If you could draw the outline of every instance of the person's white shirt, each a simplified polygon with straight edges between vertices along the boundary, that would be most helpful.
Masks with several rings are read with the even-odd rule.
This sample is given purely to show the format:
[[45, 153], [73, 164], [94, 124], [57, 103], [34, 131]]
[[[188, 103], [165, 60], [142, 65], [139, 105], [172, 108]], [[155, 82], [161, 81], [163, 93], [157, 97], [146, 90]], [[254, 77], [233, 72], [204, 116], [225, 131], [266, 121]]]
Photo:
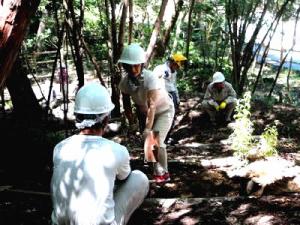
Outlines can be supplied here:
[[115, 220], [114, 209], [115, 204], [113, 197], [115, 178], [122, 180], [128, 177], [131, 171], [129, 160], [129, 154], [126, 147], [99, 136], [87, 135], [73, 135], [56, 145], [54, 151], [53, 160], [54, 166], [51, 184], [51, 188], [53, 203], [52, 221], [60, 221], [58, 224], [65, 224], [60, 222], [66, 220], [66, 225], [71, 220], [76, 221], [76, 224], [110, 224]]
[[168, 92], [174, 92], [178, 93], [177, 84], [176, 85], [177, 79], [177, 73], [175, 70], [172, 74], [172, 72], [169, 66], [169, 62], [166, 62], [166, 63], [156, 66], [153, 71], [154, 74], [164, 81], [165, 87]]
[[137, 86], [132, 85], [129, 78], [128, 79], [128, 75], [125, 75], [121, 80], [119, 84], [119, 88], [122, 92], [131, 96], [133, 101], [137, 104], [142, 112], [147, 112], [148, 107], [147, 98], [147, 92], [151, 90], [158, 90], [159, 94], [158, 95], [158, 100], [155, 102], [156, 106], [156, 113], [158, 114], [165, 111], [169, 109], [171, 105], [173, 105], [172, 99], [169, 97], [168, 93], [159, 79], [154, 73], [148, 70], [144, 69], [140, 77], [137, 79], [139, 83]]

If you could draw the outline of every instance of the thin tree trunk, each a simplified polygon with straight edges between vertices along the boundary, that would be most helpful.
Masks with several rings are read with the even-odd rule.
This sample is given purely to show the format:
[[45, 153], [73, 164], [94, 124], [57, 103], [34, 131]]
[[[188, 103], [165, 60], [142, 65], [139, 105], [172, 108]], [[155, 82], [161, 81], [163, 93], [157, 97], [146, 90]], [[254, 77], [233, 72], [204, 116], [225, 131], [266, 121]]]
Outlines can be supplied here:
[[93, 64], [96, 71], [97, 76], [101, 84], [105, 87], [106, 87], [105, 83], [102, 77], [101, 72], [100, 66], [98, 65], [96, 57], [94, 57], [94, 56], [89, 49], [89, 47], [88, 47], [86, 42], [84, 40], [82, 36], [81, 43], [82, 41], [83, 45], [84, 49], [87, 55], [90, 59], [92, 63]]
[[[110, 71], [112, 71], [114, 70], [113, 63], [113, 48], [112, 44], [113, 40], [112, 34], [111, 32], [107, 32], [108, 38], [107, 42], [108, 52], [108, 59], [110, 67]], [[110, 8], [108, 0], [105, 0], [105, 8], [106, 22], [108, 26], [108, 30], [111, 30], [112, 25], [112, 21], [110, 17], [109, 8]], [[101, 13], [100, 4], [98, 0], [99, 8], [99, 10]]]
[[80, 25], [76, 20], [75, 11], [73, 3], [73, 0], [66, 0], [67, 2], [67, 9], [70, 13], [70, 18], [72, 22], [68, 23], [70, 31], [70, 43], [72, 43], [74, 50], [75, 56], [74, 61], [76, 69], [78, 80], [78, 86], [79, 88], [83, 86], [84, 84], [84, 76], [83, 57], [83, 53], [80, 42], [81, 29]]
[[[192, 16], [195, 2], [195, 0], [191, 0], [188, 14], [188, 19], [187, 34], [186, 47], [186, 51], [185, 55], [188, 59], [189, 57], [189, 53], [190, 41], [192, 33], [193, 28], [192, 25], [192, 18], [193, 20]], [[186, 75], [188, 70], [188, 66], [186, 66], [185, 69], [183, 76], [184, 78]]]
[[[276, 84], [282, 68], [290, 52], [292, 52], [293, 49], [295, 44], [296, 29], [297, 25], [298, 15], [297, 16], [297, 20], [296, 20], [294, 28], [293, 43], [291, 47], [287, 52], [283, 58], [282, 59], [279, 66], [277, 71], [276, 76], [273, 83], [270, 91], [268, 97], [271, 97], [273, 91]], [[299, 14], [298, 10], [297, 13]]]
[[[117, 63], [118, 57], [117, 59], [118, 46], [116, 26], [116, 22], [115, 9], [116, 8], [114, 0], [105, 0], [106, 11], [107, 25], [108, 23], [110, 28], [109, 37], [108, 46], [110, 50], [109, 51], [109, 58], [111, 73], [111, 83], [112, 97], [112, 101], [115, 105], [115, 107], [112, 113], [112, 116], [116, 117], [121, 115], [120, 108], [120, 92], [118, 88], [119, 78], [119, 77], [116, 70], [115, 65]], [[111, 13], [109, 13], [109, 8], [111, 9]], [[110, 7], [109, 5], [110, 2]]]
[[[293, 54], [295, 43], [296, 45], [297, 30], [297, 26], [299, 18], [300, 11], [300, 7], [299, 7], [296, 12], [295, 24], [294, 26], [293, 43], [291, 49], [291, 50]], [[287, 90], [288, 94], [290, 90], [289, 78], [290, 78], [291, 69], [293, 61], [293, 56], [292, 54], [290, 61], [289, 69], [287, 77]]]
[[218, 59], [216, 59], [215, 70], [216, 71], [220, 70], [220, 72], [223, 66], [219, 64], [221, 63], [219, 62], [224, 62], [224, 59], [227, 52], [227, 48], [225, 47], [227, 47], [229, 42], [229, 38], [226, 32], [222, 30], [220, 33], [221, 41], [222, 44], [221, 49], [220, 46], [216, 47], [216, 48], [220, 48], [220, 50], [219, 53], [215, 53], [218, 54]]
[[146, 60], [145, 67], [147, 68], [149, 64], [151, 58], [155, 47], [158, 36], [159, 36], [160, 30], [161, 25], [165, 11], [168, 1], [169, 0], [162, 0], [162, 2], [159, 13], [155, 22], [155, 24], [152, 33], [149, 43], [149, 44], [146, 51]]
[[60, 31], [58, 29], [58, 40], [56, 54], [52, 69], [52, 74], [51, 76], [49, 89], [48, 96], [46, 104], [46, 112], [48, 116], [49, 110], [50, 102], [52, 91], [54, 79], [55, 73], [57, 66], [56, 67], [58, 59], [60, 56], [60, 50], [62, 45], [64, 33], [67, 25], [68, 24], [64, 23]]
[[173, 15], [170, 23], [166, 29], [162, 38], [162, 40], [157, 40], [157, 42], [153, 52], [149, 61], [150, 61], [158, 55], [161, 56], [165, 56], [166, 49], [170, 48], [168, 47], [171, 36], [171, 33], [174, 29], [180, 13], [182, 11], [183, 5], [183, 0], [178, 0], [178, 1], [176, 4], [174, 0], [174, 6], [175, 8], [174, 13], [175, 11], [174, 15]]
[[[261, 29], [266, 13], [269, 8], [271, 1], [267, 0], [264, 4], [262, 12], [252, 35], [250, 39], [247, 44], [243, 48], [245, 40], [245, 32], [249, 24], [252, 19], [250, 18], [255, 15], [255, 11], [251, 9], [252, 10], [245, 11], [245, 14], [240, 15], [238, 10], [239, 3], [235, 2], [233, 3], [237, 5], [232, 5], [232, 2], [228, 0], [226, 3], [226, 14], [227, 24], [229, 29], [229, 33], [231, 44], [232, 60], [233, 66], [233, 70], [232, 74], [233, 84], [237, 91], [238, 95], [241, 95], [243, 92], [245, 83], [247, 79], [247, 73], [252, 64], [256, 54], [257, 53], [253, 53], [253, 48], [258, 34]], [[296, 0], [285, 0], [276, 13], [274, 21], [278, 20], [286, 9], [289, 3], [292, 3]], [[257, 9], [257, 3], [251, 2], [255, 5], [248, 5], [247, 7]], [[240, 16], [242, 16], [246, 18], [244, 22], [240, 23]], [[273, 25], [272, 24], [265, 35], [264, 40]], [[247, 4], [246, 2], [243, 4]]]
[[232, 81], [235, 89], [236, 91], [238, 87], [239, 77], [239, 61], [240, 57], [241, 49], [237, 49], [238, 47], [237, 43], [238, 43], [237, 39], [237, 35], [238, 35], [235, 28], [237, 22], [235, 21], [236, 17], [238, 17], [236, 10], [236, 6], [232, 6], [231, 1], [226, 1], [225, 6], [226, 13], [226, 17], [229, 35], [230, 39], [231, 55], [232, 62], [233, 66], [232, 73]]
[[82, 31], [84, 19], [84, 12], [85, 6], [85, 2], [84, 0], [80, 0], [80, 12], [78, 24], [79, 24], [81, 34], [80, 32], [80, 36], [82, 36]]
[[263, 53], [260, 66], [258, 74], [251, 93], [252, 93], [252, 95], [255, 93], [257, 86], [261, 77], [262, 72], [265, 62], [267, 55], [268, 55], [270, 43], [271, 39], [270, 40]]
[[116, 50], [116, 57], [118, 60], [120, 56], [124, 46], [124, 40], [126, 24], [127, 14], [129, 2], [128, 0], [124, 0], [123, 2], [122, 13], [119, 26], [118, 46], [118, 48]]
[[273, 91], [276, 84], [281, 71], [282, 67], [285, 62], [288, 55], [290, 51], [284, 56], [284, 57], [281, 62], [279, 66], [274, 80], [272, 84], [272, 86], [268, 95], [269, 99], [271, 96]]
[[165, 31], [162, 40], [164, 48], [165, 49], [169, 48], [168, 47], [171, 35], [171, 33], [174, 29], [176, 25], [179, 15], [182, 10], [184, 2], [182, 1], [184, 0], [178, 0], [177, 4], [175, 4], [175, 12], [169, 25]]
[[111, 32], [111, 36], [112, 54], [113, 63], [114, 65], [117, 61], [118, 60], [116, 55], [118, 46], [117, 33], [116, 28], [117, 26], [115, 12], [116, 8], [115, 1], [113, 0], [109, 0], [111, 9], [111, 24], [110, 28]]
[[11, 74], [7, 80], [7, 88], [10, 94], [13, 105], [13, 110], [15, 117], [23, 121], [29, 125], [34, 122], [39, 122], [42, 118], [42, 109], [35, 95], [31, 86], [30, 80], [28, 79], [26, 71], [22, 68], [20, 59], [17, 59], [13, 67]]
[[[245, 54], [245, 56], [247, 56], [242, 58], [246, 58], [242, 60], [244, 66], [243, 71], [242, 78], [240, 84], [240, 85], [243, 89], [246, 79], [247, 75], [247, 73], [250, 67], [252, 62], [253, 62], [255, 54], [254, 56], [253, 52], [252, 54]], [[295, 0], [286, 0], [281, 6], [277, 13], [276, 12], [275, 20], [275, 22], [277, 17], [278, 22], [288, 7], [289, 2], [290, 3], [292, 4]], [[254, 40], [252, 45], [251, 43], [249, 48], [245, 48], [244, 52], [245, 51], [246, 52], [250, 51], [250, 46], [252, 50], [255, 42], [255, 40]], [[276, 28], [278, 24], [277, 22], [276, 26]], [[241, 89], [242, 92], [244, 90], [242, 89]], [[273, 24], [272, 25], [273, 27]], [[257, 35], [256, 36], [257, 38]]]
[[189, 9], [188, 18], [188, 25], [187, 29], [188, 31], [187, 35], [186, 48], [186, 54], [185, 52], [187, 59], [189, 56], [189, 49], [191, 36], [193, 28], [192, 25], [192, 15], [194, 7], [195, 1], [196, 0], [191, 0]]
[[[270, 35], [269, 41], [267, 45], [264, 50], [262, 57], [262, 60], [258, 74], [252, 90], [252, 94], [254, 94], [260, 78], [262, 73], [263, 68], [265, 64], [265, 61], [269, 51], [270, 45], [276, 30], [279, 23], [279, 19], [273, 21], [271, 28], [270, 27], [266, 33], [267, 34], [272, 30], [271, 34]], [[254, 55], [258, 55], [257, 54], [260, 50], [263, 45], [264, 41], [267, 36], [266, 34], [265, 36], [261, 42], [258, 48], [255, 50]], [[273, 26], [274, 23], [275, 25], [275, 26], [273, 30], [271, 29]]]
[[183, 0], [178, 0], [177, 4], [175, 6], [175, 12], [173, 16], [170, 24], [166, 30], [164, 34], [163, 41], [164, 45], [167, 46], [168, 46], [169, 40], [170, 40], [171, 32], [173, 31], [179, 16], [179, 15], [183, 8], [184, 2]]
[[[239, 74], [238, 87], [237, 91], [240, 95], [242, 94], [244, 90], [244, 86], [247, 76], [248, 69], [249, 69], [253, 60], [251, 62], [251, 60], [253, 53], [253, 48], [258, 34], [262, 27], [262, 24], [266, 13], [270, 2], [270, 0], [269, 0], [264, 4], [263, 11], [260, 17], [253, 33], [249, 41], [243, 51], [243, 53], [241, 56], [239, 67], [239, 72], [242, 74]], [[240, 39], [240, 50], [242, 47], [242, 43], [244, 42], [245, 30], [242, 31], [244, 32], [238, 35], [244, 37]], [[245, 27], [247, 27], [246, 24]]]
[[39, 0], [2, 0], [0, 3], [0, 90], [4, 87], [5, 82], [11, 71], [18, 54], [20, 48], [23, 40], [26, 34], [26, 30], [29, 24], [31, 16], [35, 13], [37, 9], [40, 2]]
[[180, 33], [182, 32], [181, 27], [182, 22], [184, 21], [187, 15], [188, 11], [189, 10], [184, 10], [184, 13], [179, 16], [179, 20], [176, 26], [175, 37], [175, 39], [172, 46], [172, 49], [176, 49], [177, 47]]
[[133, 25], [133, 2], [132, 0], [128, 0], [129, 4], [129, 21], [128, 36], [128, 43], [129, 45], [132, 41]]

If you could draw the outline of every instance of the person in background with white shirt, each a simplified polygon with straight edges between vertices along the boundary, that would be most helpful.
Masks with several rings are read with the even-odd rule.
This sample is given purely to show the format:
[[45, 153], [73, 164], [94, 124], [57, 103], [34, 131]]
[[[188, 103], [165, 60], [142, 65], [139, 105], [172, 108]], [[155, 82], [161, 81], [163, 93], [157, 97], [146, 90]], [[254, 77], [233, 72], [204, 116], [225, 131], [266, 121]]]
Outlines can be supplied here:
[[177, 72], [183, 65], [187, 59], [185, 56], [180, 53], [175, 53], [163, 64], [159, 65], [154, 68], [153, 73], [157, 75], [158, 77], [163, 79], [165, 86], [166, 89], [172, 97], [174, 104], [176, 110], [179, 106], [180, 101], [177, 86]]
[[132, 213], [141, 205], [149, 190], [149, 181], [145, 174], [137, 170], [131, 171], [129, 154], [126, 147], [102, 137], [106, 126], [109, 120], [111, 111], [114, 107], [107, 89], [98, 83], [90, 83], [80, 88], [75, 98], [75, 106], [76, 126], [79, 130], [79, 133], [69, 137], [57, 144], [54, 149], [53, 158], [53, 173], [51, 183], [51, 193], [53, 205], [52, 220], [52, 224], [59, 225], [85, 225], [89, 224], [106, 225], [126, 225]]
[[[172, 54], [170, 58], [163, 64], [159, 65], [154, 68], [153, 72], [156, 76], [160, 78], [169, 94], [172, 98], [174, 104], [175, 110], [176, 111], [178, 110], [180, 102], [179, 94], [177, 86], [177, 72], [184, 64], [187, 60], [185, 56], [180, 53], [174, 53], [176, 54]], [[174, 127], [176, 114], [175, 112], [173, 119], [170, 131], [168, 133], [166, 138], [166, 142], [170, 144], [174, 143], [174, 139], [170, 138], [170, 133], [173, 127]]]

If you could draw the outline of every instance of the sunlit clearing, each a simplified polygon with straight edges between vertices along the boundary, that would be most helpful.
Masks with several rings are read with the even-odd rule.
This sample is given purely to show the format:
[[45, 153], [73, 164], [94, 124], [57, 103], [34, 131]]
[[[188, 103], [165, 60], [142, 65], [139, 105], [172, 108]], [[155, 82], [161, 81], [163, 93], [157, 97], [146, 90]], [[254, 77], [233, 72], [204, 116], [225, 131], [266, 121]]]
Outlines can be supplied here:
[[[274, 223], [275, 221], [273, 220], [277, 219], [272, 215], [256, 215], [258, 216], [251, 217], [246, 219], [245, 224], [254, 224], [269, 225], [276, 224]], [[278, 224], [280, 223], [275, 223]]]
[[187, 216], [185, 217], [180, 220], [181, 224], [186, 225], [194, 225], [199, 223], [199, 219], [194, 218]]

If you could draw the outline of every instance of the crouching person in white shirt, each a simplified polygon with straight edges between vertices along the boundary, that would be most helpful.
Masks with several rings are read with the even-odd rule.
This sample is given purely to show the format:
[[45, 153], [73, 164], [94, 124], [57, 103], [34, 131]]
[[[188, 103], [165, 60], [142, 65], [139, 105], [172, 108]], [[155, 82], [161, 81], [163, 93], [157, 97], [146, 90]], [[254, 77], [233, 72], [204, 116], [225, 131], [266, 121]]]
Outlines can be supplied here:
[[51, 192], [53, 204], [52, 223], [58, 225], [125, 225], [134, 211], [141, 205], [149, 190], [149, 181], [145, 174], [137, 170], [131, 171], [129, 154], [126, 147], [102, 137], [105, 128], [108, 122], [111, 111], [114, 107], [109, 94], [106, 88], [96, 83], [91, 83], [82, 87], [78, 92], [75, 99], [75, 105], [76, 125], [80, 132], [62, 141], [55, 146], [53, 158], [53, 162], [54, 166], [51, 184]]

